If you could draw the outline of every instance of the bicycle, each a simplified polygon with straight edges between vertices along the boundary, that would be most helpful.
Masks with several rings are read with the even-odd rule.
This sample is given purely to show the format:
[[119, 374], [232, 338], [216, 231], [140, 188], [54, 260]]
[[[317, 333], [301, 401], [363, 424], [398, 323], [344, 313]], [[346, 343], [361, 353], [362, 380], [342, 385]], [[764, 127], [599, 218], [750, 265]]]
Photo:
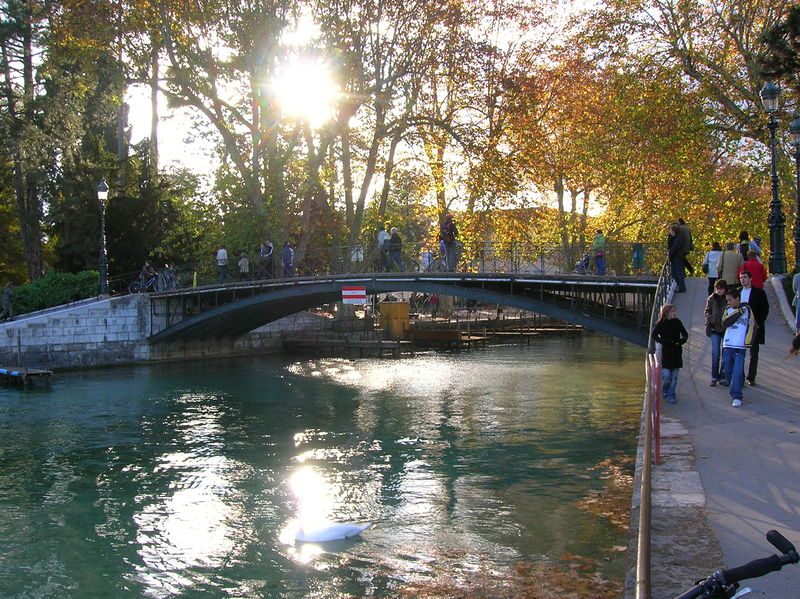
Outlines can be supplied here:
[[138, 279], [130, 283], [128, 290], [131, 293], [138, 293], [152, 291], [157, 291], [157, 286], [158, 276], [157, 274], [149, 278], [143, 285], [141, 280]]
[[768, 557], [754, 560], [743, 565], [727, 570], [718, 570], [704, 580], [699, 582], [691, 589], [680, 595], [674, 599], [724, 599], [741, 597], [753, 591], [748, 586], [737, 592], [739, 581], [747, 579], [760, 577], [780, 569], [786, 564], [796, 564], [800, 561], [800, 557], [793, 544], [776, 530], [770, 530], [766, 535], [767, 540], [777, 549], [782, 552], [781, 556], [774, 554]]

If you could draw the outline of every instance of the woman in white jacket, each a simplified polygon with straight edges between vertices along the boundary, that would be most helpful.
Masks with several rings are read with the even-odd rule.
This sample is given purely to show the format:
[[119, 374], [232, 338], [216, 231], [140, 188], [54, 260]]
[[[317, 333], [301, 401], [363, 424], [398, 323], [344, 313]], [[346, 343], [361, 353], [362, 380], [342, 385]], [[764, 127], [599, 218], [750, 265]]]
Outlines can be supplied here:
[[706, 252], [702, 264], [702, 269], [704, 273], [706, 273], [708, 281], [708, 295], [710, 296], [714, 291], [714, 285], [718, 277], [717, 269], [717, 265], [720, 257], [723, 253], [720, 243], [715, 241], [712, 245], [711, 249]]

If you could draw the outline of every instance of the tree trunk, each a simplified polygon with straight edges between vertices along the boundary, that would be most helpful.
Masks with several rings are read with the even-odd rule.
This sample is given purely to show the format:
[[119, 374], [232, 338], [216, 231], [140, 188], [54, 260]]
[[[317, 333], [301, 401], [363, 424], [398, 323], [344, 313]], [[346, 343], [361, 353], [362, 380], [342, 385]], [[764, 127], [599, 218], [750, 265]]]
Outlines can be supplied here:
[[158, 172], [159, 162], [158, 135], [159, 113], [158, 106], [159, 65], [159, 49], [157, 44], [154, 44], [151, 57], [151, 74], [150, 89], [151, 111], [149, 154], [150, 164], [153, 172]]
[[391, 185], [391, 177], [394, 166], [394, 158], [397, 146], [401, 138], [401, 134], [398, 132], [392, 139], [384, 172], [384, 180], [378, 208], [379, 221], [383, 221], [385, 217], [386, 208]]
[[39, 280], [44, 274], [44, 266], [41, 239], [42, 239], [41, 225], [42, 209], [38, 186], [33, 175], [23, 173], [20, 159], [15, 157], [14, 173], [15, 193], [19, 218], [23, 250], [28, 269], [28, 275], [31, 281]]
[[[349, 225], [354, 219], [353, 192], [352, 170], [350, 144], [349, 136], [350, 132], [349, 125], [345, 122], [340, 136], [342, 149], [342, 155], [341, 159], [342, 165], [346, 223]], [[348, 230], [348, 239], [352, 238], [352, 232]]]

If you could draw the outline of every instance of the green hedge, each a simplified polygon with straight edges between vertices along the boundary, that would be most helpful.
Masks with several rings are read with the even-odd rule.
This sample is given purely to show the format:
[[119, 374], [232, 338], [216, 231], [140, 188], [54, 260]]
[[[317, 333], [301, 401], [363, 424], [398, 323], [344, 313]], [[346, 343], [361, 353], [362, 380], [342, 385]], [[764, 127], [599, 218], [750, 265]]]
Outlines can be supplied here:
[[22, 314], [60, 305], [98, 295], [99, 285], [99, 275], [97, 271], [83, 271], [77, 274], [61, 273], [50, 271], [42, 278], [28, 285], [15, 287], [13, 305], [16, 314]]

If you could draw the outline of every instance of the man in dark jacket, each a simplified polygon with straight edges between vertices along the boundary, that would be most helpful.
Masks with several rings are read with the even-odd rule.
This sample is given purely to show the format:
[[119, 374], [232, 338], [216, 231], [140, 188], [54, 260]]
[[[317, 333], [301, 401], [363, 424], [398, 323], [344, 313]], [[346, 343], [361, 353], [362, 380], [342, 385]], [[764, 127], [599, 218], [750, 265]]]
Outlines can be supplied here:
[[402, 240], [395, 226], [390, 229], [389, 252], [389, 256], [392, 263], [397, 267], [398, 271], [403, 272], [404, 268], [402, 261]]
[[688, 254], [694, 250], [692, 235], [689, 227], [681, 217], [677, 220], [683, 239], [684, 267], [689, 276], [694, 276], [694, 269], [689, 258]]
[[686, 292], [684, 265], [684, 252], [685, 238], [683, 233], [680, 228], [677, 222], [670, 225], [670, 233], [668, 237], [668, 255], [670, 263], [672, 277], [677, 285], [677, 293]]
[[750, 357], [748, 371], [746, 378], [747, 382], [753, 387], [756, 383], [756, 379], [758, 364], [759, 346], [765, 343], [765, 322], [769, 312], [769, 303], [765, 290], [752, 286], [752, 277], [748, 270], [740, 273], [739, 278], [742, 285], [741, 296], [741, 302], [749, 305], [753, 313], [757, 325], [757, 329], [750, 350]]

